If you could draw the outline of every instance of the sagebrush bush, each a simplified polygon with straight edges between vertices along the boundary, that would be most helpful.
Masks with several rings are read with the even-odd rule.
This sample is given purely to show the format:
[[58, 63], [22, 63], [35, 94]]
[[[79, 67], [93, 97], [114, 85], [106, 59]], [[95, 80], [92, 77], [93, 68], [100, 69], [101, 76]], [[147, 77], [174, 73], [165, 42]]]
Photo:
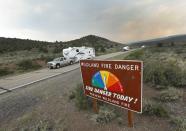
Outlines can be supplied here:
[[171, 119], [171, 123], [175, 124], [177, 126], [177, 130], [175, 131], [186, 131], [186, 118], [178, 117], [172, 117]]
[[155, 88], [159, 90], [162, 90], [170, 88], [168, 87], [170, 86], [160, 85], [154, 85]]
[[177, 100], [181, 98], [183, 94], [182, 93], [179, 89], [174, 88], [170, 88], [167, 90], [161, 91], [160, 93], [159, 100], [163, 101], [164, 102], [169, 102]]
[[12, 72], [14, 71], [11, 71], [7, 68], [0, 68], [0, 76], [4, 76], [10, 74], [14, 73]]
[[17, 64], [19, 68], [19, 69], [24, 70], [37, 69], [41, 67], [39, 64], [35, 63], [31, 60], [23, 60]]
[[69, 100], [70, 100], [74, 99], [76, 95], [75, 92], [71, 92], [69, 96]]
[[44, 53], [48, 53], [48, 51], [47, 47], [39, 47], [39, 51]]
[[56, 57], [52, 56], [47, 56], [41, 55], [41, 57], [39, 59], [43, 60], [47, 62], [51, 61]]
[[144, 67], [144, 80], [145, 82], [149, 82], [155, 85], [171, 86], [178, 87], [184, 87], [186, 84], [186, 71], [182, 70], [176, 63], [172, 63], [168, 62], [169, 63], [163, 63], [159, 61], [154, 61], [152, 62], [147, 62]]
[[154, 115], [160, 117], [168, 117], [169, 116], [167, 110], [162, 106], [161, 105], [161, 104], [153, 102], [154, 101], [146, 101], [148, 100], [144, 101], [143, 110], [143, 114], [148, 115]]
[[99, 113], [96, 118], [96, 120], [97, 122], [102, 124], [111, 122], [115, 117], [116, 119], [116, 113], [114, 112], [115, 111], [109, 108], [102, 107], [101, 109], [100, 107]]
[[84, 95], [83, 86], [83, 84], [78, 84], [75, 90], [75, 101], [76, 105], [80, 110], [85, 109], [83, 110], [87, 109], [92, 108], [92, 102], [91, 98], [88, 97]]
[[53, 53], [61, 53], [63, 49], [58, 47], [55, 47], [53, 51]]
[[157, 62], [148, 62], [150, 63], [146, 63], [144, 66], [144, 80], [145, 82], [149, 82], [155, 85], [168, 85], [168, 83], [164, 75], [164, 72], [165, 68], [161, 63]]
[[184, 75], [185, 71], [180, 68], [176, 63], [170, 63], [170, 62], [164, 65], [165, 66], [166, 66], [164, 71], [164, 75], [169, 84], [169, 85], [177, 87], [182, 86], [184, 86], [184, 82], [182, 78], [184, 77]]
[[30, 131], [28, 130], [37, 131], [52, 131], [53, 129], [53, 123], [45, 120], [46, 121], [41, 121], [41, 120], [36, 123], [36, 124], [25, 127], [24, 126], [23, 124], [20, 130], [23, 131]]
[[131, 53], [127, 56], [124, 58], [127, 59], [140, 60], [141, 60], [144, 54], [144, 50], [139, 50], [135, 51]]

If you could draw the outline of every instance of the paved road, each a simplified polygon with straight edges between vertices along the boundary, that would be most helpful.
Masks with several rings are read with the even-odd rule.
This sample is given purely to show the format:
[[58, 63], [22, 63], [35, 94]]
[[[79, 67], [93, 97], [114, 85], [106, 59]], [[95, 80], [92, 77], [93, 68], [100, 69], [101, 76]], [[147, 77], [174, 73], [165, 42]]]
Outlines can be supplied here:
[[[3, 79], [0, 79], [0, 94], [16, 89], [28, 85], [44, 80], [51, 78], [55, 76], [61, 75], [62, 74], [76, 69], [79, 68], [79, 64], [76, 64], [68, 66], [58, 69], [55, 69], [51, 70], [47, 68], [31, 72], [15, 76], [8, 77]], [[126, 53], [127, 52], [116, 52], [118, 53], [113, 53], [96, 57], [95, 59], [106, 59], [119, 55]]]

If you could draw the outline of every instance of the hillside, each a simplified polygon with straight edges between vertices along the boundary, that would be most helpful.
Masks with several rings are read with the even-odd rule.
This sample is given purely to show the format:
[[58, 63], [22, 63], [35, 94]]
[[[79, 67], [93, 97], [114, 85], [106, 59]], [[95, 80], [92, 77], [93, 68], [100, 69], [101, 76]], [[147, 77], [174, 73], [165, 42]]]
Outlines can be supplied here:
[[120, 43], [114, 42], [104, 38], [92, 35], [89, 35], [78, 39], [65, 42], [60, 41], [50, 42], [33, 40], [25, 39], [12, 38], [8, 38], [0, 37], [0, 53], [5, 53], [15, 51], [20, 51], [27, 50], [29, 51], [34, 49], [38, 49], [41, 51], [47, 52], [48, 51], [53, 51], [54, 53], [59, 52], [61, 52], [63, 48], [66, 48], [70, 46], [88, 46], [93, 47], [97, 50], [95, 51], [104, 50], [103, 48], [109, 49], [110, 48], [120, 48], [122, 44]]
[[128, 44], [133, 47], [138, 47], [143, 45], [150, 46], [169, 46], [169, 45], [173, 46], [180, 45], [185, 45], [186, 47], [186, 35], [185, 34], [181, 35], [178, 35], [170, 36], [159, 38], [148, 40], [135, 42]]
[[2, 76], [20, 73], [27, 71], [35, 70], [44, 67], [46, 67], [46, 63], [51, 60], [55, 58], [63, 56], [62, 55], [62, 51], [64, 48], [71, 47], [76, 47], [83, 46], [94, 47], [96, 52], [96, 56], [108, 53], [116, 52], [121, 50], [122, 48], [122, 44], [120, 43], [114, 42], [104, 38], [92, 35], [89, 35], [78, 39], [65, 42], [59, 41], [52, 42], [40, 41], [25, 39], [9, 38], [5, 38], [1, 37], [0, 40], [0, 77]]

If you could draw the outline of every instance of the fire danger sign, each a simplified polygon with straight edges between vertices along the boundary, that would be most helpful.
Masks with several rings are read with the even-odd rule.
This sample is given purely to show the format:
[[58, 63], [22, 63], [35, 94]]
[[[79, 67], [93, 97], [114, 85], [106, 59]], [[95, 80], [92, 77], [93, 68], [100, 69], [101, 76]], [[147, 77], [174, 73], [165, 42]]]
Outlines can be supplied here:
[[142, 84], [143, 66], [142, 61], [130, 61], [126, 60], [118, 61], [112, 61], [90, 60], [81, 60], [80, 63], [81, 70], [83, 82], [84, 84], [84, 91], [85, 95], [89, 96], [108, 103], [140, 113], [142, 112]]

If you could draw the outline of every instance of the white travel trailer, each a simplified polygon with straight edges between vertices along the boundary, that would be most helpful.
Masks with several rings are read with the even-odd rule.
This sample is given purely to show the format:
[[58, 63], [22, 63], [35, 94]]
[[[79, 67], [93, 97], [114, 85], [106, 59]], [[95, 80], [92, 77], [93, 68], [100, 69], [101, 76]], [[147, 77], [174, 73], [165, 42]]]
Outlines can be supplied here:
[[87, 59], [93, 59], [95, 56], [95, 52], [94, 48], [82, 46], [83, 47], [71, 47], [64, 49], [63, 50], [63, 56], [66, 58], [74, 58], [76, 63], [77, 62], [80, 60]]
[[124, 48], [123, 46], [123, 51], [129, 51], [130, 50], [129, 46], [125, 46]]

